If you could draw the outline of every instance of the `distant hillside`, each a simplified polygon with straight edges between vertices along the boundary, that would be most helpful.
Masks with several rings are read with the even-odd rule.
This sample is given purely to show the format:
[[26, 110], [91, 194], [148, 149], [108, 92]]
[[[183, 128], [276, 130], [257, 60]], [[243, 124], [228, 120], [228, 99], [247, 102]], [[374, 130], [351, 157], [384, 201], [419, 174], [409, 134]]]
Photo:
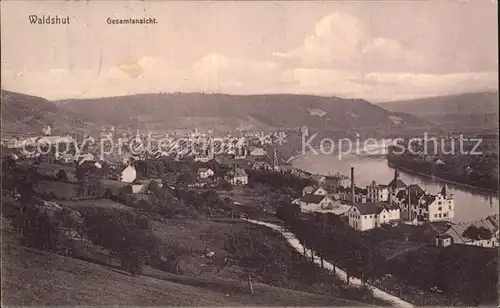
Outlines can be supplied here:
[[97, 122], [117, 125], [140, 126], [147, 122], [150, 128], [215, 128], [221, 130], [233, 130], [237, 128], [248, 130], [299, 127], [305, 125], [314, 128], [325, 130], [350, 130], [354, 129], [379, 130], [390, 130], [395, 128], [416, 127], [422, 128], [432, 126], [427, 122], [421, 120], [414, 116], [402, 113], [392, 113], [380, 107], [360, 99], [343, 99], [335, 97], [325, 97], [306, 95], [230, 95], [222, 94], [178, 93], [170, 94], [163, 93], [159, 94], [144, 94], [118, 97], [76, 100], [68, 100], [56, 102], [60, 106], [70, 111], [87, 117]]
[[51, 125], [54, 132], [69, 132], [77, 126], [82, 126], [83, 122], [78, 116], [62, 109], [44, 98], [1, 90], [1, 105], [2, 133], [40, 133], [42, 128], [47, 125]]
[[397, 112], [406, 112], [430, 121], [437, 125], [443, 129], [456, 131], [479, 130], [496, 130], [498, 126], [498, 105], [499, 101], [498, 92], [481, 92], [479, 93], [466, 93], [462, 94], [427, 98], [379, 103], [378, 105], [390, 111]]
[[492, 132], [498, 130], [498, 92], [481, 92], [479, 93], [466, 93], [462, 94], [416, 99], [411, 100], [380, 103], [379, 106], [394, 112], [407, 112], [431, 122], [436, 125], [441, 129], [445, 131], [461, 132], [465, 133], [470, 132]]
[[458, 114], [462, 115], [477, 114], [485, 114], [498, 113], [498, 105], [499, 101], [498, 92], [479, 92], [475, 93], [466, 93], [454, 95], [433, 97], [399, 101], [384, 102], [377, 104], [381, 107], [394, 112], [404, 112], [413, 114], [418, 116], [435, 115], [441, 115]]

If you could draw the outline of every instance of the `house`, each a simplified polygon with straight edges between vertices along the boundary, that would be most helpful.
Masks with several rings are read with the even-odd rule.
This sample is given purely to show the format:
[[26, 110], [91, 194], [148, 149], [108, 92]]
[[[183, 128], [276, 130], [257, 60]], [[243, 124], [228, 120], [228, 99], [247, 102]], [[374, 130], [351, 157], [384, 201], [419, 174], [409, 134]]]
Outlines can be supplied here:
[[422, 196], [420, 200], [418, 211], [413, 217], [420, 215], [426, 220], [430, 222], [439, 221], [450, 221], [454, 218], [454, 214], [455, 204], [453, 196], [447, 192], [446, 184], [444, 185], [440, 193], [436, 195], [432, 195], [428, 194]]
[[310, 178], [315, 181], [318, 185], [324, 185], [325, 183], [326, 177], [322, 175], [316, 174], [318, 175], [311, 175]]
[[394, 202], [399, 191], [404, 190], [408, 187], [407, 186], [399, 177], [399, 172], [396, 168], [393, 180], [387, 185], [389, 190], [389, 200], [387, 201]]
[[[388, 213], [388, 223], [401, 220], [401, 211], [400, 206], [394, 203], [390, 204], [388, 202], [385, 206], [385, 208]], [[385, 220], [385, 217], [382, 218]]]
[[473, 224], [455, 224], [450, 226], [448, 230], [445, 233], [453, 238], [453, 243], [458, 244], [475, 246], [484, 247], [490, 247], [490, 248], [499, 246], [499, 241], [497, 236], [494, 236], [490, 239], [471, 239], [464, 236], [463, 234], [466, 229]]
[[393, 201], [394, 203], [399, 205], [401, 209], [401, 218], [404, 220], [413, 220], [418, 214], [419, 210], [419, 206], [421, 198], [425, 195], [425, 191], [417, 184], [413, 184], [408, 186], [407, 190], [400, 190]]
[[[445, 233], [446, 234], [452, 237], [455, 244], [460, 244], [477, 246], [482, 247], [499, 247], [499, 234], [498, 227], [488, 216], [488, 218], [466, 223], [452, 224], [448, 228]], [[489, 239], [473, 239], [467, 238], [464, 234], [465, 230], [472, 226], [479, 228], [484, 228], [490, 231], [492, 237]]]
[[133, 166], [129, 165], [122, 170], [119, 175], [119, 180], [122, 182], [128, 183], [132, 183], [136, 178], [137, 176], [137, 172], [135, 168]]
[[265, 161], [257, 161], [252, 165], [252, 169], [255, 170], [272, 170], [273, 168], [273, 166]]
[[308, 195], [305, 195], [301, 198], [297, 199], [292, 202], [294, 204], [298, 204], [301, 208], [302, 209], [309, 209], [314, 208], [327, 209], [332, 207], [334, 202], [331, 198], [325, 195], [306, 194]]
[[240, 168], [236, 168], [236, 169], [230, 171], [226, 177], [226, 181], [227, 179], [233, 186], [246, 185], [248, 184], [248, 176], [244, 169]]
[[95, 179], [104, 177], [105, 172], [102, 165], [98, 162], [94, 161], [86, 161], [81, 164], [82, 165], [77, 165], [76, 170], [76, 177], [78, 181], [82, 181], [85, 182], [91, 179]]
[[149, 191], [148, 186], [147, 184], [133, 184], [131, 185], [132, 193], [135, 194], [144, 194], [148, 192]]
[[383, 224], [387, 224], [400, 220], [400, 210], [398, 206], [393, 204], [394, 205], [384, 202], [369, 202], [365, 203], [354, 204], [347, 214], [350, 227], [360, 231], [364, 231], [379, 227]]
[[199, 179], [203, 179], [211, 177], [213, 177], [215, 173], [214, 172], [212, 169], [208, 168], [199, 168], [197, 171], [197, 176]]
[[256, 156], [261, 157], [266, 155], [266, 151], [262, 148], [260, 147], [256, 147], [252, 149], [249, 154], [251, 156]]
[[[380, 225], [379, 215], [383, 215], [386, 217], [389, 215], [384, 206], [378, 203], [372, 202], [366, 203], [354, 204], [348, 213], [348, 217], [349, 225], [354, 229], [360, 231], [364, 231], [379, 227]], [[385, 221], [385, 219], [382, 220]]]
[[235, 158], [234, 155], [226, 154], [216, 154], [214, 157], [213, 161], [219, 164], [225, 165], [242, 168], [246, 168], [250, 167], [250, 161], [246, 159], [239, 158]]
[[310, 194], [317, 195], [325, 196], [328, 195], [328, 191], [324, 188], [320, 186], [308, 186], [303, 189], [303, 196]]
[[438, 160], [437, 158], [434, 162], [435, 165], [444, 165], [445, 163], [444, 161], [438, 158]]
[[302, 193], [303, 196], [310, 194], [312, 194], [314, 192], [315, 188], [314, 186], [307, 186], [303, 188]]
[[375, 181], [372, 181], [372, 184], [367, 186], [367, 197], [373, 202], [380, 202], [389, 201], [389, 187], [388, 185], [378, 184], [377, 185]]
[[448, 234], [440, 234], [435, 237], [435, 246], [437, 247], [444, 248], [452, 245], [453, 243], [453, 237]]

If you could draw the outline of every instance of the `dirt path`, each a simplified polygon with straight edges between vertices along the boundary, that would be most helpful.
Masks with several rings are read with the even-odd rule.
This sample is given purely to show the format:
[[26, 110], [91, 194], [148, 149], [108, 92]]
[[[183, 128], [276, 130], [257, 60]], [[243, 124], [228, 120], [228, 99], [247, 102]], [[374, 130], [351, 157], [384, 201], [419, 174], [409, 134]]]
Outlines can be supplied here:
[[[260, 225], [265, 226], [279, 232], [288, 242], [291, 246], [295, 248], [298, 252], [303, 253], [303, 247], [293, 233], [289, 232], [283, 231], [283, 228], [274, 224], [258, 221], [245, 219], [246, 221], [251, 223]], [[397, 307], [414, 307], [412, 304], [407, 302], [400, 298], [379, 289], [371, 285], [367, 284], [372, 290], [375, 297], [388, 302]], [[334, 271], [334, 275], [335, 274], [342, 279], [347, 280], [347, 275], [345, 271], [325, 260], [324, 263], [324, 267], [331, 271]], [[362, 284], [361, 279], [354, 277], [350, 277], [350, 283], [356, 286], [361, 286]], [[315, 253], [313, 253], [315, 259], [314, 262], [320, 265], [321, 263], [319, 256]]]

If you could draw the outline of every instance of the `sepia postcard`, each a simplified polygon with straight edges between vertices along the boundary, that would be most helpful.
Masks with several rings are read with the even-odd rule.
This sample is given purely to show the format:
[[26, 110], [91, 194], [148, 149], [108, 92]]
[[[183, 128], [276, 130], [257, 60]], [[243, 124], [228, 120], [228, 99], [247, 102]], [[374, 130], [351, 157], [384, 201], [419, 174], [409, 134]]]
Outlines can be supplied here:
[[1, 306], [66, 306], [317, 307], [382, 306], [405, 307], [434, 306], [499, 307], [499, 132], [498, 9], [495, 1], [25, 1], [1, 1]]

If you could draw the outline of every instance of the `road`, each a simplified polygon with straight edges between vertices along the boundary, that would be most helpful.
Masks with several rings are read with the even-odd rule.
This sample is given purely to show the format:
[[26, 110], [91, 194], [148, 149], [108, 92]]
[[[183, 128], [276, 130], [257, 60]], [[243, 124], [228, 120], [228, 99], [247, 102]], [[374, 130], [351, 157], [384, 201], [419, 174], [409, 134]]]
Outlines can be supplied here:
[[[298, 252], [303, 253], [303, 247], [293, 233], [284, 231], [282, 227], [274, 224], [259, 221], [255, 220], [243, 219], [246, 221], [251, 223], [260, 225], [265, 226], [279, 232], [288, 242], [291, 246], [295, 248]], [[400, 298], [381, 290], [377, 288], [372, 285], [365, 284], [371, 288], [375, 297], [390, 303], [394, 306], [399, 307], [414, 307], [413, 305], [407, 302]], [[324, 263], [324, 267], [329, 270], [334, 272], [338, 277], [347, 281], [347, 275], [345, 271], [341, 269], [329, 262], [325, 260]], [[353, 285], [358, 286], [362, 286], [362, 282], [359, 278], [351, 277], [349, 281]], [[321, 263], [319, 256], [313, 252], [314, 258], [314, 262], [320, 265]]]

